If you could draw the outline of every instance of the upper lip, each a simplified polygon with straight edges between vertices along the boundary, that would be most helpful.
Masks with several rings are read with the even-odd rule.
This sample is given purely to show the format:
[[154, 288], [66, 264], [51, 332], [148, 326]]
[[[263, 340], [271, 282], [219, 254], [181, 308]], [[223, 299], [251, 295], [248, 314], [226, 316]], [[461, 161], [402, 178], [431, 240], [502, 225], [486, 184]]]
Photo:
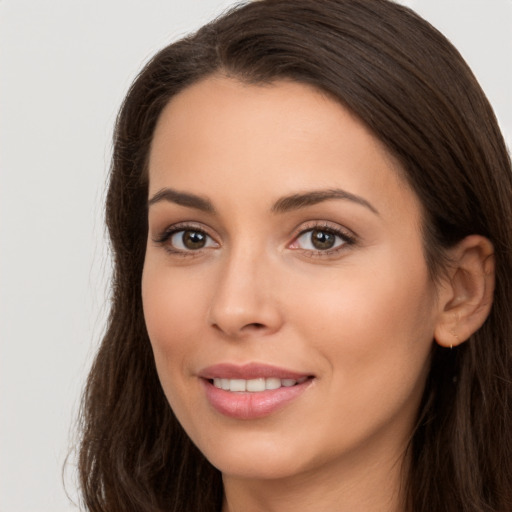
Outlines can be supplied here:
[[298, 380], [302, 378], [311, 376], [311, 374], [298, 372], [270, 365], [259, 363], [250, 363], [242, 365], [238, 365], [229, 363], [222, 363], [206, 367], [199, 372], [199, 377], [206, 379], [222, 378], [233, 379], [244, 379], [246, 380], [260, 378], [273, 378]]

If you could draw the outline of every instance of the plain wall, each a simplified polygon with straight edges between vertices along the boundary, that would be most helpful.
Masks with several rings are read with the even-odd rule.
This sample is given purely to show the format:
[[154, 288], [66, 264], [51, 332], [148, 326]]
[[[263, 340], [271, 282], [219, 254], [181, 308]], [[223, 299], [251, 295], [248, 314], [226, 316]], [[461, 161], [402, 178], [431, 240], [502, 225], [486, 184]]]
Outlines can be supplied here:
[[[227, 0], [47, 0], [0, 0], [0, 408], [0, 512], [61, 512], [75, 509], [62, 488], [62, 465], [73, 444], [72, 432], [82, 386], [95, 349], [103, 331], [108, 308], [108, 279], [110, 267], [103, 225], [103, 200], [111, 148], [111, 134], [116, 112], [132, 79], [149, 56], [170, 41], [201, 25], [234, 2]], [[474, 71], [493, 104], [510, 147], [512, 143], [512, 0], [403, 0], [444, 32], [457, 46]], [[76, 497], [72, 462], [65, 477], [71, 497]]]

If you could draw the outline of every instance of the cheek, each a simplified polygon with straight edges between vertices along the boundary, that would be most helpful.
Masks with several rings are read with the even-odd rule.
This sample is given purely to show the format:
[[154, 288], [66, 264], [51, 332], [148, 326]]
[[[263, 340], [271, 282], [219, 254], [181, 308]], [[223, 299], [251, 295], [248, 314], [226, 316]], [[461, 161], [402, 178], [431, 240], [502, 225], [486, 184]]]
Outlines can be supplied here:
[[[185, 268], [173, 268], [166, 264], [165, 257], [149, 254], [145, 263], [142, 280], [142, 294], [144, 315], [150, 339], [155, 344], [173, 344], [173, 340], [183, 340], [191, 337], [194, 332], [205, 323], [206, 310], [205, 306], [208, 293], [208, 277], [202, 273], [189, 271]], [[180, 341], [179, 345], [184, 345]]]
[[[377, 259], [379, 264], [355, 266], [339, 270], [338, 274], [329, 273], [325, 277], [316, 279], [314, 291], [305, 281], [295, 289], [294, 297], [299, 297], [290, 307], [290, 311], [297, 311], [294, 322], [331, 369], [331, 374], [336, 386], [348, 391], [345, 396], [359, 397], [362, 403], [378, 403], [380, 394], [384, 392], [400, 401], [413, 391], [417, 393], [425, 378], [433, 339], [435, 312], [435, 292], [420, 252], [419, 258], [413, 253], [406, 263], [390, 254], [387, 259], [381, 253]], [[372, 272], [372, 267], [380, 270]]]
[[321, 338], [323, 333], [335, 339], [343, 340], [345, 348], [351, 347], [360, 352], [367, 345], [374, 348], [383, 344], [391, 346], [397, 343], [413, 342], [418, 339], [422, 339], [426, 333], [433, 334], [433, 294], [426, 275], [421, 275], [416, 279], [410, 275], [383, 275], [374, 277], [355, 270], [344, 274], [338, 287], [332, 276], [327, 276], [325, 284], [318, 280], [313, 291], [306, 283], [302, 292], [296, 285], [290, 310], [297, 313], [297, 321], [307, 330], [312, 329], [318, 335], [309, 337], [314, 344], [315, 338]]
[[373, 289], [360, 290], [361, 279], [356, 282], [346, 281], [346, 295], [328, 297], [324, 294], [315, 301], [311, 298], [307, 303], [304, 311], [308, 308], [310, 323], [304, 324], [310, 344], [320, 356], [323, 368], [330, 368], [325, 373], [325, 388], [332, 391], [326, 394], [323, 405], [326, 412], [325, 425], [337, 426], [328, 428], [334, 442], [342, 447], [389, 427], [396, 437], [407, 436], [415, 420], [423, 391], [428, 370], [432, 343], [432, 328], [428, 326], [430, 313], [424, 296], [403, 282], [405, 289], [389, 294], [384, 291], [395, 288], [393, 283], [387, 280], [373, 281]]
[[196, 348], [200, 342], [199, 329], [204, 325], [207, 312], [204, 307], [206, 292], [205, 287], [194, 278], [186, 278], [186, 272], [173, 272], [163, 266], [153, 265], [150, 260], [144, 267], [142, 283], [142, 291], [143, 307], [146, 326], [153, 351], [158, 372], [164, 388], [168, 388], [165, 383], [185, 374], [185, 356]]
[[198, 407], [197, 394], [192, 392], [197, 382], [193, 382], [188, 361], [191, 353], [195, 353], [200, 349], [201, 339], [200, 330], [205, 323], [206, 312], [203, 306], [206, 294], [205, 287], [194, 278], [186, 278], [186, 272], [173, 272], [167, 265], [156, 264], [150, 259], [145, 266], [142, 281], [142, 296], [145, 321], [154, 356], [158, 376], [167, 399], [173, 411], [184, 425], [193, 425], [189, 414]]

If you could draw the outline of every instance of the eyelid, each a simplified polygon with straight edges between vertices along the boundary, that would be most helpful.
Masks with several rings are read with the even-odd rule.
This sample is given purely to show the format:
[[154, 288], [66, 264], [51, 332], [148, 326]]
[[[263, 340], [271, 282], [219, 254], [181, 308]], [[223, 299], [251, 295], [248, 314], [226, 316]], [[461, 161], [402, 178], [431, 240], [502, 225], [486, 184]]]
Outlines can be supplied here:
[[168, 243], [174, 234], [184, 231], [190, 231], [202, 233], [212, 240], [218, 248], [220, 245], [215, 236], [210, 233], [210, 230], [200, 223], [184, 221], [168, 226], [151, 239], [156, 245], [163, 246], [172, 254], [178, 254], [186, 256], [196, 255], [203, 250], [211, 249], [212, 246], [205, 247], [194, 250], [195, 249], [182, 249], [172, 246]]
[[[309, 221], [300, 225], [295, 231], [292, 242], [287, 246], [293, 250], [298, 251], [309, 256], [324, 256], [334, 255], [346, 249], [357, 242], [357, 235], [352, 231], [336, 223], [322, 220], [323, 221]], [[343, 243], [329, 249], [308, 249], [297, 247], [291, 247], [298, 239], [307, 233], [316, 230], [325, 231], [330, 233], [341, 239]]]
[[203, 232], [206, 234], [209, 234], [205, 228], [201, 225], [197, 223], [193, 222], [189, 222], [185, 221], [166, 226], [164, 229], [158, 231], [158, 233], [152, 238], [153, 242], [157, 243], [161, 243], [166, 241], [173, 234], [180, 231], [189, 230], [193, 230]]
[[[314, 220], [300, 224], [294, 231], [291, 242], [286, 246], [292, 250], [298, 251], [310, 257], [318, 256], [323, 257], [334, 255], [346, 249], [357, 242], [357, 235], [352, 231], [344, 227], [337, 223], [323, 220]], [[217, 248], [221, 245], [208, 227], [200, 223], [187, 221], [184, 221], [168, 226], [151, 239], [157, 245], [164, 246], [166, 250], [173, 254], [188, 256], [199, 255], [202, 251], [211, 249], [213, 246], [209, 246], [196, 249], [181, 249], [173, 246], [168, 243], [172, 236], [182, 231], [196, 231], [204, 234], [213, 241]], [[309, 232], [314, 230], [330, 232], [344, 242], [332, 248], [326, 249], [309, 249], [298, 247], [291, 247], [299, 238]]]

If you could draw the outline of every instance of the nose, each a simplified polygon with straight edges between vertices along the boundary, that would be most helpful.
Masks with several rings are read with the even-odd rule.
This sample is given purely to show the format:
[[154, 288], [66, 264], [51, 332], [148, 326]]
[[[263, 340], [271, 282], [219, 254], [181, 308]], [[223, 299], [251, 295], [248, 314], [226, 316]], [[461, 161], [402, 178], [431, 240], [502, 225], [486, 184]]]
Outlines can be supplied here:
[[252, 253], [248, 247], [233, 252], [222, 264], [219, 274], [209, 313], [210, 324], [215, 330], [232, 339], [273, 334], [281, 328], [283, 321], [282, 311], [278, 303], [275, 284], [276, 270], [264, 256]]

